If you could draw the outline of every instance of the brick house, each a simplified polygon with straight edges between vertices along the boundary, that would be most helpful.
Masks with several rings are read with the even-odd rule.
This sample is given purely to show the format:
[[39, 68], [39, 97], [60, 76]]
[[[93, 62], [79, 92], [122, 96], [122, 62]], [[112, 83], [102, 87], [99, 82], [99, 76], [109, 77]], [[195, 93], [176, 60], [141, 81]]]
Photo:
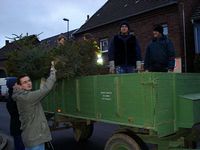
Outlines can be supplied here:
[[[0, 78], [5, 77], [7, 73], [7, 71], [5, 65], [6, 67], [6, 62], [8, 59], [6, 55], [10, 52], [14, 50], [18, 49], [17, 41], [20, 41], [21, 39], [17, 40], [15, 40], [11, 42], [8, 41], [10, 40], [6, 40], [5, 42], [5, 46], [3, 46], [0, 50]], [[51, 46], [53, 46], [57, 45], [57, 38], [61, 35], [67, 38], [71, 39], [75, 38], [73, 37], [73, 33], [78, 29], [73, 29], [75, 30], [72, 30], [68, 32], [63, 33], [50, 37], [40, 41], [38, 40], [37, 35], [30, 35], [27, 37], [31, 38], [35, 38], [36, 40], [36, 44], [47, 44]]]
[[5, 46], [3, 46], [0, 50], [0, 78], [5, 77], [7, 74], [6, 66], [6, 62], [8, 59], [7, 54], [12, 51], [15, 50], [19, 50], [20, 48], [19, 44], [16, 42], [26, 40], [33, 42], [31, 43], [35, 45], [40, 43], [40, 42], [37, 37], [36, 35], [28, 35], [30, 36], [25, 36], [24, 38], [17, 40], [15, 40], [11, 42], [8, 41], [10, 40], [6, 40], [5, 42]]
[[92, 34], [99, 43], [101, 48], [104, 55], [104, 59], [107, 60], [107, 52], [109, 43], [111, 39], [119, 30], [119, 24], [124, 20], [128, 21], [132, 30], [138, 39], [141, 46], [142, 52], [142, 56], [144, 57], [146, 47], [152, 38], [152, 30], [156, 24], [161, 24], [164, 28], [164, 33], [173, 41], [176, 51], [176, 57], [180, 57], [182, 61], [182, 70], [188, 72], [193, 71], [193, 60], [195, 52], [194, 39], [193, 32], [193, 28], [191, 20], [192, 15], [195, 10], [200, 2], [199, 0], [116, 0], [108, 0], [86, 23], [81, 26], [79, 30], [75, 33], [75, 37], [78, 39], [82, 38], [85, 34]]
[[5, 46], [4, 47], [0, 49], [0, 78], [2, 78], [6, 76], [7, 72], [5, 66], [6, 60], [8, 59], [6, 55], [7, 53], [14, 49], [16, 49], [16, 46], [14, 42], [13, 43], [9, 43], [8, 39], [7, 41], [6, 39]]
[[49, 45], [53, 46], [57, 45], [57, 40], [60, 35], [64, 36], [66, 39], [67, 41], [68, 37], [70, 39], [74, 39], [74, 37], [73, 37], [75, 32], [79, 29], [75, 29], [70, 31], [69, 32], [61, 33], [57, 35], [51, 37], [41, 40], [41, 43], [45, 44], [49, 44]]

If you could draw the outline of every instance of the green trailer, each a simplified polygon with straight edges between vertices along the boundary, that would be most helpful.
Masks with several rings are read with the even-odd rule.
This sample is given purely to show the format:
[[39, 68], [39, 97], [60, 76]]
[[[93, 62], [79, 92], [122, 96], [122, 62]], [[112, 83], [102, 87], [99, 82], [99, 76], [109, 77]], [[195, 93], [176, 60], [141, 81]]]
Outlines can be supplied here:
[[[102, 122], [120, 125], [119, 129], [113, 133], [112, 137], [108, 140], [105, 146], [105, 150], [139, 150], [148, 149], [145, 143], [150, 143], [155, 144], [158, 150], [190, 150], [195, 149], [195, 144], [199, 141], [200, 135], [199, 131], [196, 127], [200, 121], [200, 74], [184, 73], [155, 73], [143, 72], [145, 73], [101, 75], [81, 77], [69, 80], [65, 79], [58, 81], [54, 89], [42, 103], [47, 114], [47, 117], [53, 119], [53, 127], [58, 126], [62, 122], [70, 124], [73, 128], [76, 141], [87, 140], [92, 134], [94, 122]], [[36, 88], [40, 84], [35, 84]]]

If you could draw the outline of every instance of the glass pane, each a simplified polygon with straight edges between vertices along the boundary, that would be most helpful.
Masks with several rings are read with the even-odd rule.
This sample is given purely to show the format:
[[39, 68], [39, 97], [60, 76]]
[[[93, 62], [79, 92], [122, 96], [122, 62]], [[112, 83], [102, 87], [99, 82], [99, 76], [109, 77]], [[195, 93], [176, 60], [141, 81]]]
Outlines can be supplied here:
[[109, 51], [108, 50], [108, 39], [101, 39], [100, 42], [100, 48], [102, 51], [103, 52]]
[[163, 29], [163, 33], [164, 35], [168, 35], [168, 25], [166, 24], [164, 24], [162, 25]]
[[198, 55], [200, 52], [200, 24], [196, 24], [198, 25], [195, 25], [194, 31], [195, 39], [195, 51]]

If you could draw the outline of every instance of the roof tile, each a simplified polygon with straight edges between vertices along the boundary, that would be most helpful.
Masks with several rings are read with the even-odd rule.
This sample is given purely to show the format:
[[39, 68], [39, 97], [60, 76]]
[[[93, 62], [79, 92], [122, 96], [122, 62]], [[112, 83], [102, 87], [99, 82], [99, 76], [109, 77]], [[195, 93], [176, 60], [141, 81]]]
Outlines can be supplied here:
[[91, 29], [110, 23], [129, 17], [146, 12], [169, 5], [176, 3], [177, 3], [177, 0], [116, 0], [108, 0], [85, 24], [84, 23], [81, 27], [76, 33], [80, 33], [85, 31]]

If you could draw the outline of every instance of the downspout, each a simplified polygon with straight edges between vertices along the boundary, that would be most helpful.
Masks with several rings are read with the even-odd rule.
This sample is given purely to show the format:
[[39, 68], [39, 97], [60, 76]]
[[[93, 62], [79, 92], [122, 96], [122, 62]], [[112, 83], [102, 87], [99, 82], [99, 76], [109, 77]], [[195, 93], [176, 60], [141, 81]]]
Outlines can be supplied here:
[[184, 46], [184, 69], [186, 73], [187, 71], [187, 50], [186, 46], [187, 48], [186, 39], [186, 32], [185, 17], [185, 13], [184, 2], [180, 3], [182, 6], [182, 18], [183, 28], [183, 32], [184, 44], [183, 42]]
[[195, 32], [197, 32], [195, 28], [195, 26], [194, 19], [191, 19], [191, 22], [193, 26], [194, 39], [195, 49], [195, 55], [197, 51], [197, 49], [198, 49], [196, 44], [198, 44], [198, 42], [196, 38], [197, 37], [197, 33]]

